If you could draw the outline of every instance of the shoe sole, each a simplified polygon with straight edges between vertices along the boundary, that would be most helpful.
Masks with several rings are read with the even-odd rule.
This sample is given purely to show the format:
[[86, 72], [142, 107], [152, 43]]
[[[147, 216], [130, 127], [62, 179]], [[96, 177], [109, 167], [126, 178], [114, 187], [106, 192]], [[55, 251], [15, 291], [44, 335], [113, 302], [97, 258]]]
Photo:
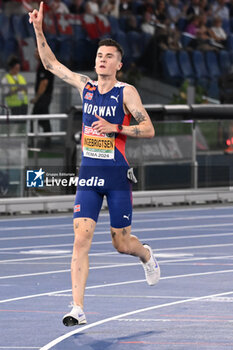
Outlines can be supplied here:
[[68, 316], [63, 319], [63, 324], [68, 327], [72, 326], [85, 324], [87, 323], [86, 320], [84, 320], [80, 322], [78, 320], [71, 316]]

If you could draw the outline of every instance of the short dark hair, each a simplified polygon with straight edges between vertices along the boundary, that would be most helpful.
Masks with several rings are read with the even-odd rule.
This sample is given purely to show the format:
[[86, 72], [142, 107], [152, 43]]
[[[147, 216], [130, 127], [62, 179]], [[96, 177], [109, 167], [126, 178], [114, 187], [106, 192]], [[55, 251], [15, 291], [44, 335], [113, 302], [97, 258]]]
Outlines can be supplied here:
[[10, 69], [13, 68], [16, 64], [20, 64], [20, 61], [18, 57], [16, 56], [10, 56], [7, 62], [7, 66], [9, 70]]
[[124, 51], [120, 44], [114, 40], [110, 38], [106, 38], [108, 39], [103, 39], [99, 42], [98, 47], [105, 46], [109, 46], [116, 47], [117, 51], [120, 53], [121, 57], [122, 58], [124, 54]]

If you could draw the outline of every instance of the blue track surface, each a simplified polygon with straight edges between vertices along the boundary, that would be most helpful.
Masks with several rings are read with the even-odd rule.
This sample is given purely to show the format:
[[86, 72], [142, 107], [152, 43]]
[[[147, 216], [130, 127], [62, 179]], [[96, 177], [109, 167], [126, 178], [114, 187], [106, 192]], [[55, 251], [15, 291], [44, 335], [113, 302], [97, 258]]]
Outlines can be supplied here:
[[90, 255], [90, 268], [85, 299], [85, 308], [88, 324], [80, 327], [65, 328], [62, 323], [62, 315], [68, 311], [71, 300], [70, 264], [73, 239], [72, 216], [39, 216], [27, 218], [0, 219], [0, 294], [0, 349], [106, 350], [200, 350], [204, 349], [218, 350], [233, 349], [233, 207], [204, 207], [200, 208], [135, 211], [133, 219], [133, 232], [143, 242], [149, 242], [161, 266], [161, 280], [156, 286], [150, 287], [146, 284], [142, 267], [136, 258], [118, 254], [111, 245], [108, 214], [102, 214], [96, 229]]

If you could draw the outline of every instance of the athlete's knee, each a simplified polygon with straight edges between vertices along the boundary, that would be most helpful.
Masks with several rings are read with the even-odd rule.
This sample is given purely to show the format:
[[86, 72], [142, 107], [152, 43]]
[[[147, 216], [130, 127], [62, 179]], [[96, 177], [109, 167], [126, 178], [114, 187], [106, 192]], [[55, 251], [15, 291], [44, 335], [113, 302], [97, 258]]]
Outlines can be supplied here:
[[129, 245], [125, 242], [119, 242], [115, 248], [116, 248], [119, 253], [124, 254], [130, 255], [131, 253]]
[[74, 249], [78, 249], [78, 250], [82, 249], [83, 250], [89, 250], [91, 245], [94, 229], [90, 226], [92, 225], [83, 225], [83, 223], [77, 222], [75, 222], [74, 225], [74, 234], [75, 232], [74, 241]]
[[74, 242], [73, 247], [74, 245], [74, 249], [83, 250], [89, 250], [91, 243], [91, 242], [90, 238], [89, 238], [80, 232], [81, 233], [75, 234]]
[[124, 254], [130, 254], [130, 242], [128, 238], [128, 234], [126, 237], [126, 231], [124, 231], [125, 235], [124, 236], [123, 231], [124, 229], [117, 230], [113, 228], [111, 228], [112, 243], [114, 247], [119, 253]]

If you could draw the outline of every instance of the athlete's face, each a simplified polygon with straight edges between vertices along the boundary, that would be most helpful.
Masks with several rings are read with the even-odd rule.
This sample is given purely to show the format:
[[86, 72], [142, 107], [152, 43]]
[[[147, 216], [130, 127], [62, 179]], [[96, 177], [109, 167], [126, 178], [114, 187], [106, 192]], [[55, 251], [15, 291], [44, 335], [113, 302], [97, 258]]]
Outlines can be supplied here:
[[98, 75], [102, 75], [109, 76], [113, 75], [115, 76], [117, 71], [121, 69], [122, 65], [121, 58], [121, 56], [116, 47], [112, 46], [100, 46], [97, 52], [95, 64], [96, 72]]

